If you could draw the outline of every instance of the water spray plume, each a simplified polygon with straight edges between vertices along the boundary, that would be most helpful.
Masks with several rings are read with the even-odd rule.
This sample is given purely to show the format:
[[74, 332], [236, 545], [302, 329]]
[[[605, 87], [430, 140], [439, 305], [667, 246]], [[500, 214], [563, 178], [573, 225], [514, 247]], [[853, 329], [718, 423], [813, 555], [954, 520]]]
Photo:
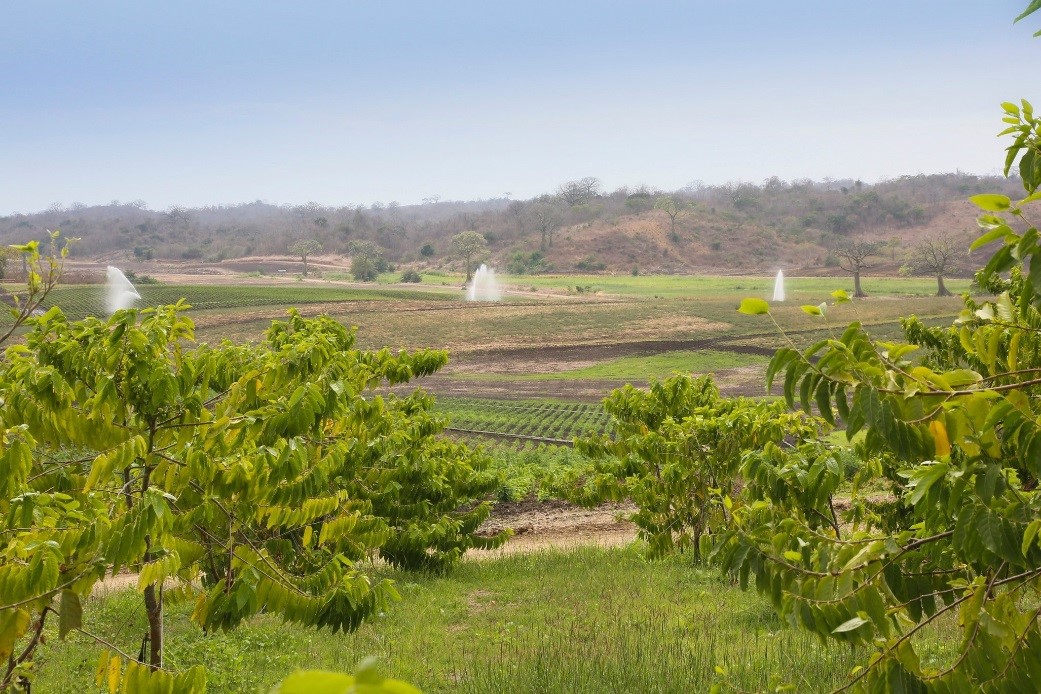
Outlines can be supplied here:
[[106, 274], [107, 278], [106, 287], [106, 310], [108, 315], [112, 315], [116, 311], [132, 307], [135, 301], [142, 299], [133, 285], [119, 269], [108, 265]]
[[501, 286], [495, 275], [495, 271], [483, 263], [475, 273], [467, 293], [467, 301], [500, 301], [502, 297], [502, 291]]
[[779, 270], [776, 276], [775, 281], [772, 300], [775, 302], [784, 302], [786, 297], [785, 296], [784, 277], [783, 270]]

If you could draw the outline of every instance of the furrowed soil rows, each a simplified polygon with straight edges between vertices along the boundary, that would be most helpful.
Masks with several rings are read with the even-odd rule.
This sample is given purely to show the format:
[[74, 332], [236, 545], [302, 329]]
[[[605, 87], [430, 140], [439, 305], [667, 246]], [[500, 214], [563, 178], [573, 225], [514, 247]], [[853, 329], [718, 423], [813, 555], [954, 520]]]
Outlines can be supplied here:
[[452, 429], [465, 432], [482, 432], [489, 435], [508, 437], [512, 436], [561, 440], [568, 440], [581, 436], [604, 432], [609, 428], [609, 417], [600, 405], [539, 400], [500, 401], [477, 398], [443, 398], [438, 399], [438, 409], [450, 417]]

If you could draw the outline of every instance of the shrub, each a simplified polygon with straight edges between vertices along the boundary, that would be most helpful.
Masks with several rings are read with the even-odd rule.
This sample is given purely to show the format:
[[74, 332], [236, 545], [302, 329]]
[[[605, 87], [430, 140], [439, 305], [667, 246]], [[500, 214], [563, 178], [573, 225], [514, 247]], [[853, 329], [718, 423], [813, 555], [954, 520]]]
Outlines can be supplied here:
[[590, 254], [590, 255], [576, 263], [576, 268], [581, 271], [602, 271], [606, 269], [606, 263], [603, 262], [597, 259], [595, 255]]
[[407, 269], [400, 277], [399, 281], [403, 283], [422, 283], [422, 277], [419, 272], [413, 269]]

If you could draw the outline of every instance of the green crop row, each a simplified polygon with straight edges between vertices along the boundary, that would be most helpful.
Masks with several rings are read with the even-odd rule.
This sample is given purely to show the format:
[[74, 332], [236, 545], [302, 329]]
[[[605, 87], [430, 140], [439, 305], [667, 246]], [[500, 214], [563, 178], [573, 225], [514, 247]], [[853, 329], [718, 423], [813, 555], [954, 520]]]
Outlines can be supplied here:
[[548, 401], [543, 400], [499, 401], [475, 398], [443, 398], [438, 400], [438, 409], [449, 417], [453, 428], [509, 435], [538, 437], [552, 439], [570, 439], [580, 436], [606, 431], [611, 421], [600, 405]]

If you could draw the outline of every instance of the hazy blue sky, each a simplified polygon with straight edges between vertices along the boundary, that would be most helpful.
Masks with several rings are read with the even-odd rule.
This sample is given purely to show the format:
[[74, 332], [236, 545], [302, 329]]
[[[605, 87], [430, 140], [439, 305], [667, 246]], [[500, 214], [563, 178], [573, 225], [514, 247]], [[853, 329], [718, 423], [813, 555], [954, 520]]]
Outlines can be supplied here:
[[497, 197], [531, 197], [570, 179], [598, 175], [609, 188], [642, 183], [671, 190], [689, 182], [836, 177], [877, 178], [946, 171], [996, 172], [1001, 162], [999, 101], [1025, 97], [1040, 100], [1041, 39], [1031, 39], [1037, 19], [1012, 26], [1027, 0], [758, 0], [587, 2], [219, 2], [51, 2], [5, 3], [0, 44], [0, 213], [39, 210], [51, 204], [143, 199], [153, 208], [253, 201], [336, 204]]

